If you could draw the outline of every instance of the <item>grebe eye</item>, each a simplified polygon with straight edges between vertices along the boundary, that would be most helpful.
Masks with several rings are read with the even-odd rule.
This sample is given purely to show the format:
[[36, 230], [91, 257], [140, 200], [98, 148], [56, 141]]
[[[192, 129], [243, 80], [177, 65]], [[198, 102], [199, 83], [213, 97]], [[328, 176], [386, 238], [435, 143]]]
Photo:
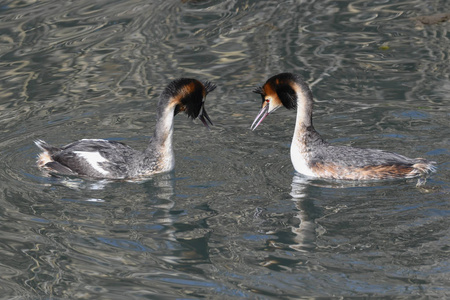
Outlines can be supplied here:
[[268, 103], [271, 101], [268, 99], [264, 100]]

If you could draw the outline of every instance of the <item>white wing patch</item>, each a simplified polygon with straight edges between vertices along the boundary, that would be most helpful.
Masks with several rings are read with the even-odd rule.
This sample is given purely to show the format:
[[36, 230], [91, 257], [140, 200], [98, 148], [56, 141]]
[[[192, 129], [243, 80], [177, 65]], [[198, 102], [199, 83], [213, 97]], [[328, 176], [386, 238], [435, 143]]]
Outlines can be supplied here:
[[109, 174], [109, 172], [102, 168], [100, 164], [100, 163], [109, 161], [103, 157], [99, 152], [78, 151], [74, 151], [74, 153], [85, 159], [88, 164], [97, 171], [103, 175], [105, 175]]

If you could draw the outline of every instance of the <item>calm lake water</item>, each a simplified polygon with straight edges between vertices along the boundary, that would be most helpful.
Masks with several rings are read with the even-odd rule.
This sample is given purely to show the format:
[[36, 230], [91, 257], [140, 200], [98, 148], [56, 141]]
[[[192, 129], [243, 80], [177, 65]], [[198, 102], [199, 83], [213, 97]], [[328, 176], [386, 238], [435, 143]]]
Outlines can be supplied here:
[[[450, 128], [450, 21], [424, 26], [413, 18], [450, 11], [450, 2], [412, 0], [346, 1], [168, 0], [146, 1], [22, 1], [1, 1], [0, 12], [0, 297], [4, 299], [217, 299], [244, 298], [257, 299], [372, 296], [388, 298], [404, 297], [450, 298], [450, 180], [449, 148]], [[93, 181], [71, 178], [48, 178], [37, 169], [35, 139], [42, 139], [59, 146], [84, 137], [118, 140], [143, 150], [153, 130], [158, 95], [169, 81], [182, 76], [214, 81], [219, 87], [208, 96], [206, 107], [215, 126], [210, 130], [180, 114], [175, 119], [175, 170], [140, 183]], [[382, 149], [438, 161], [438, 172], [431, 176], [424, 187], [415, 187], [416, 180], [359, 184], [305, 179], [295, 174], [290, 161], [289, 150], [296, 114], [281, 108], [253, 132], [249, 128], [260, 107], [260, 97], [251, 91], [271, 76], [284, 71], [302, 74], [312, 87], [316, 102], [314, 116], [316, 129], [332, 143]]]

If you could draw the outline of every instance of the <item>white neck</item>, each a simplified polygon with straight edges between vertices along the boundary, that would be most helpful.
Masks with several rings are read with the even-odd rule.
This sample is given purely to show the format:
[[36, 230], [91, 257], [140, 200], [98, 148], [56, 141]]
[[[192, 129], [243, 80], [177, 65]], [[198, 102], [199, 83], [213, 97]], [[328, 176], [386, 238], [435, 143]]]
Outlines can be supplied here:
[[160, 171], [167, 171], [173, 169], [175, 161], [174, 160], [174, 156], [172, 144], [173, 136], [174, 106], [168, 106], [163, 108], [158, 112], [157, 121], [153, 137], [147, 149], [148, 154], [154, 156], [158, 157], [160, 166], [163, 169]]
[[294, 133], [294, 137], [299, 137], [305, 133], [308, 127], [312, 126], [312, 109], [313, 103], [312, 98], [307, 93], [302, 90], [298, 90], [297, 93], [297, 108], [296, 123]]
[[312, 104], [313, 106], [312, 98], [306, 93], [301, 90], [297, 92], [297, 110], [296, 123], [292, 142], [291, 147], [291, 160], [293, 164], [295, 170], [300, 173], [305, 175], [314, 177], [314, 173], [310, 169], [308, 162], [308, 156], [306, 144], [307, 142], [307, 129], [312, 127]]

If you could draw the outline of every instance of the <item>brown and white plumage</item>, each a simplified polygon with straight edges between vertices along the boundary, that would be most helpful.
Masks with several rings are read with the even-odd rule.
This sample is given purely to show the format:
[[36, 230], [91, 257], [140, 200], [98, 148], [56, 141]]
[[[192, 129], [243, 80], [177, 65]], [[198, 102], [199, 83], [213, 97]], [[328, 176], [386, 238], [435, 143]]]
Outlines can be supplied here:
[[173, 81], [165, 88], [160, 97], [157, 109], [157, 119], [153, 137], [144, 151], [139, 151], [119, 142], [100, 139], [84, 139], [74, 142], [62, 147], [54, 147], [40, 140], [34, 142], [43, 151], [39, 154], [37, 163], [39, 167], [54, 174], [80, 176], [92, 178], [121, 179], [132, 179], [172, 170], [174, 166], [174, 156], [172, 147], [173, 127], [173, 117], [180, 112], [185, 112], [189, 117], [200, 119], [204, 125], [208, 126], [207, 121], [212, 125], [204, 107], [204, 101], [207, 94], [215, 89], [215, 85], [209, 82], [201, 82], [195, 79], [182, 78]]
[[262, 109], [252, 124], [251, 129], [255, 130], [265, 117], [278, 108], [283, 106], [289, 109], [297, 109], [297, 115], [295, 129], [291, 146], [291, 160], [296, 171], [305, 175], [318, 178], [358, 180], [368, 180], [423, 177], [435, 170], [435, 162], [420, 158], [412, 159], [396, 153], [372, 149], [364, 149], [345, 146], [334, 146], [323, 140], [319, 133], [314, 129], [312, 121], [313, 97], [309, 87], [300, 76], [290, 73], [282, 73], [268, 79], [266, 83], [254, 91], [262, 96]]

